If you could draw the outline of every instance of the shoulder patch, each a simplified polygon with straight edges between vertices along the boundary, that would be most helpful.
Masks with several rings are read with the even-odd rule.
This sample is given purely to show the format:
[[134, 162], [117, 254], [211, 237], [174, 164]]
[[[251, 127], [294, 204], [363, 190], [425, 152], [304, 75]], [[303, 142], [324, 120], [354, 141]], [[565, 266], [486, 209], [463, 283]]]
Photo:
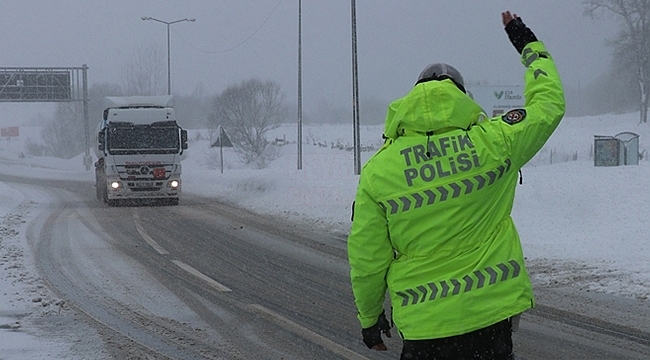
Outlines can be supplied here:
[[513, 109], [515, 110], [511, 110], [502, 116], [502, 120], [507, 123], [511, 125], [518, 123], [524, 120], [526, 116], [526, 112], [525, 109]]

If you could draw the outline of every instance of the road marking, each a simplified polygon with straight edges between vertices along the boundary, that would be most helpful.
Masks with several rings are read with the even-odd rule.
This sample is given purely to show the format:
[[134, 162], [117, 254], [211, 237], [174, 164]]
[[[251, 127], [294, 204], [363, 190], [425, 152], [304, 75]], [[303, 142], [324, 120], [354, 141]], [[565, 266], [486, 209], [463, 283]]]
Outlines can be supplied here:
[[229, 292], [233, 290], [221, 284], [197, 270], [190, 266], [178, 260], [172, 260], [172, 262], [184, 270], [193, 275], [206, 282], [211, 286], [217, 290], [223, 292]]
[[285, 327], [296, 334], [310, 341], [330, 350], [346, 359], [353, 360], [369, 360], [369, 359], [344, 347], [288, 319], [277, 313], [258, 304], [249, 304], [253, 311], [280, 325]]
[[133, 210], [134, 216], [134, 221], [136, 229], [142, 238], [153, 248], [161, 255], [166, 255], [170, 253], [161, 246], [152, 238], [146, 233], [144, 229], [140, 223], [140, 218], [138, 212], [135, 210]]

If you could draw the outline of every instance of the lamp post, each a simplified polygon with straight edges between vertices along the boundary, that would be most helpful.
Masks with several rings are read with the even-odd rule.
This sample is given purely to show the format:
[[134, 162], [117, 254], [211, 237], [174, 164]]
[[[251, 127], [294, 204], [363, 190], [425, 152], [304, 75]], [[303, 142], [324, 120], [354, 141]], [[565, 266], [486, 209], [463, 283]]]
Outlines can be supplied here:
[[171, 95], [171, 90], [170, 69], [170, 25], [181, 22], [186, 21], [190, 22], [194, 22], [196, 19], [193, 18], [189, 19], [186, 18], [169, 22], [150, 17], [142, 17], [141, 19], [145, 21], [150, 21], [148, 20], [159, 22], [167, 25], [167, 69], [168, 91], [168, 95]]
[[302, 0], [299, 0], [298, 3], [298, 139], [297, 143], [298, 149], [298, 154], [297, 161], [298, 159], [297, 169], [302, 171], [302, 13]]
[[352, 49], [352, 82], [353, 88], [352, 92], [353, 98], [353, 132], [354, 154], [354, 171], [355, 175], [360, 175], [361, 169], [360, 142], [360, 138], [359, 129], [360, 125], [359, 112], [359, 101], [358, 78], [357, 40], [356, 15], [356, 4], [355, 0], [351, 0]]

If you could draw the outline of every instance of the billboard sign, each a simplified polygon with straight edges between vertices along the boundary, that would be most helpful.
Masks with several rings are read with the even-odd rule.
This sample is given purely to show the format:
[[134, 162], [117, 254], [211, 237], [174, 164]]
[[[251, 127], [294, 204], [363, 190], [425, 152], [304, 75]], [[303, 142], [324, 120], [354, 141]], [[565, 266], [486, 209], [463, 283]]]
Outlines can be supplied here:
[[12, 127], [4, 127], [0, 128], [0, 136], [3, 137], [18, 137], [19, 135], [19, 127], [15, 126], [10, 126]]
[[523, 108], [525, 103], [524, 90], [524, 86], [518, 85], [495, 85], [493, 86], [468, 86], [467, 88], [472, 95], [474, 99], [483, 109], [489, 117], [493, 117], [502, 115], [513, 109]]
[[61, 70], [11, 69], [6, 69], [0, 73], [0, 100], [7, 101], [53, 101], [70, 100], [72, 97], [72, 77], [70, 71]]

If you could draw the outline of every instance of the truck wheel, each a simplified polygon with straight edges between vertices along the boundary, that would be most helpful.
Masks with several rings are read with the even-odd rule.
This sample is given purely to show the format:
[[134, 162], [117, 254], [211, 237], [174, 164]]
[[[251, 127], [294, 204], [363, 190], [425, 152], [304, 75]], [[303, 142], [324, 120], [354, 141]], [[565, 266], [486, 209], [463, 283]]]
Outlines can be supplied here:
[[106, 202], [107, 194], [105, 176], [103, 168], [104, 163], [103, 159], [99, 159], [94, 163], [95, 173], [95, 177], [96, 197], [98, 201], [102, 202]]
[[107, 193], [106, 189], [101, 186], [99, 185], [101, 184], [96, 184], [96, 196], [98, 201], [106, 203], [107, 201]]
[[108, 190], [98, 184], [96, 185], [97, 189], [97, 200], [104, 203], [107, 203], [108, 199], [107, 191]]
[[98, 174], [96, 173], [96, 181], [95, 185], [96, 191], [96, 197], [98, 201], [103, 201], [103, 193], [101, 188]]

